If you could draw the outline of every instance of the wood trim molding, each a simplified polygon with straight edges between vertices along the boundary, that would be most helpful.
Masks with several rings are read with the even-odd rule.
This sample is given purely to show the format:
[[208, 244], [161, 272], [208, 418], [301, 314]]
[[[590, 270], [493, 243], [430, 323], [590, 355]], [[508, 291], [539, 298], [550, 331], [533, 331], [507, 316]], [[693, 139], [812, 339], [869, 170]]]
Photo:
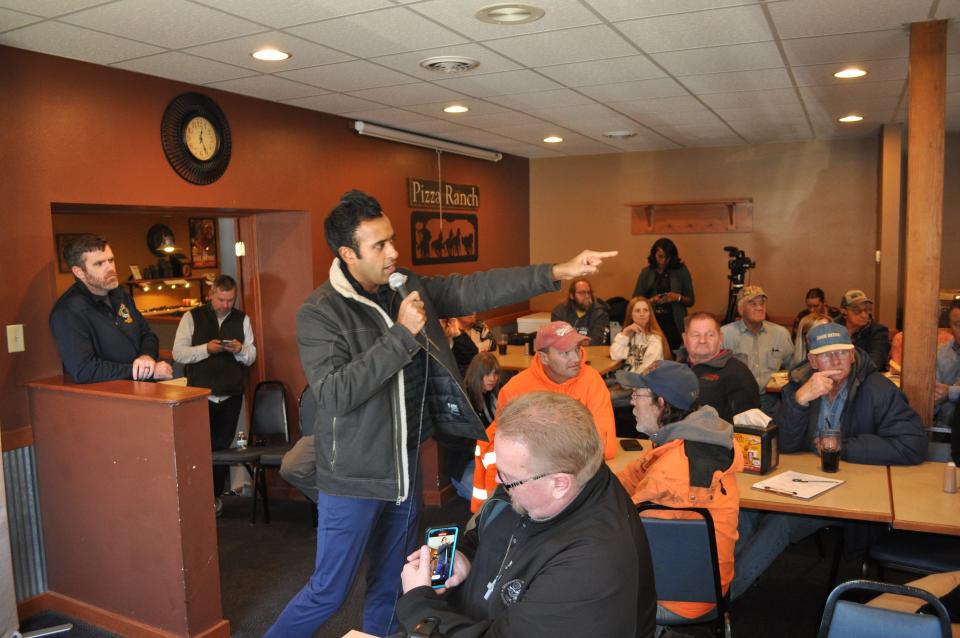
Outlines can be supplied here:
[[2, 431], [2, 451], [4, 452], [20, 448], [29, 446], [33, 444], [33, 431], [30, 425], [11, 429], [6, 429]]
[[114, 612], [100, 608], [48, 590], [17, 605], [18, 616], [21, 621], [45, 610], [51, 610], [85, 622], [108, 631], [132, 638], [230, 638], [230, 622], [223, 619], [211, 627], [187, 637], [183, 637], [137, 621]]

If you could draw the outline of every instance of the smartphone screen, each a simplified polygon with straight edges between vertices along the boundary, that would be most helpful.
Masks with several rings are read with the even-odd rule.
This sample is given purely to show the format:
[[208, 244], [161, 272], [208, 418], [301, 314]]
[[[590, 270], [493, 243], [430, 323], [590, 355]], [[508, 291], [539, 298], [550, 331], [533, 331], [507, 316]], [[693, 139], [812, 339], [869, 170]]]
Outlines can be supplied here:
[[454, 561], [458, 537], [458, 528], [454, 526], [428, 528], [425, 535], [425, 543], [430, 550], [431, 560], [431, 585], [434, 589], [445, 587], [446, 581], [453, 573]]

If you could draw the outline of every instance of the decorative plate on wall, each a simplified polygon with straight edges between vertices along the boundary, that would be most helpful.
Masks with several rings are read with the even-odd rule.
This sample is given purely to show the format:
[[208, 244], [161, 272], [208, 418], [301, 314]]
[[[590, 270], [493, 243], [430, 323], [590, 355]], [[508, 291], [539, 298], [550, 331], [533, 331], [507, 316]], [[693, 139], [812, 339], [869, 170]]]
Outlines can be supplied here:
[[222, 110], [207, 96], [192, 92], [177, 96], [167, 107], [161, 120], [161, 139], [164, 153], [176, 173], [189, 182], [200, 185], [210, 184], [221, 177], [229, 164], [232, 146], [229, 124]]

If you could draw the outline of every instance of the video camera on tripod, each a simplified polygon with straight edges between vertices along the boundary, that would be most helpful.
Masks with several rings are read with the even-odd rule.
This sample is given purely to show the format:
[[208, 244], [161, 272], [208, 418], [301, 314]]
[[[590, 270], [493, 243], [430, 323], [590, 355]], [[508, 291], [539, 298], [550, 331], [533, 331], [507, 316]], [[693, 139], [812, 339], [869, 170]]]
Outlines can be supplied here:
[[728, 278], [730, 282], [729, 287], [727, 310], [725, 316], [724, 323], [729, 323], [733, 321], [736, 313], [736, 300], [738, 292], [743, 288], [746, 271], [750, 269], [756, 268], [756, 262], [748, 257], [745, 252], [734, 246], [726, 246], [722, 249], [727, 252], [729, 256], [728, 265], [729, 273]]

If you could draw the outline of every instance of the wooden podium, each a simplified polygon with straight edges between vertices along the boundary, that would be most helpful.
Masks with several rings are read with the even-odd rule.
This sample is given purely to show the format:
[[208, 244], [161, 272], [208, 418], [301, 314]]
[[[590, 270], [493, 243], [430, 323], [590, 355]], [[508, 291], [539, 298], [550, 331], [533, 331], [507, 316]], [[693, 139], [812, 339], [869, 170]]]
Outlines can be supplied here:
[[218, 549], [214, 514], [207, 390], [133, 381], [113, 381], [80, 386], [56, 377], [28, 383], [49, 591], [21, 604], [21, 612], [53, 609], [125, 636], [228, 638], [230, 623], [222, 618]]

